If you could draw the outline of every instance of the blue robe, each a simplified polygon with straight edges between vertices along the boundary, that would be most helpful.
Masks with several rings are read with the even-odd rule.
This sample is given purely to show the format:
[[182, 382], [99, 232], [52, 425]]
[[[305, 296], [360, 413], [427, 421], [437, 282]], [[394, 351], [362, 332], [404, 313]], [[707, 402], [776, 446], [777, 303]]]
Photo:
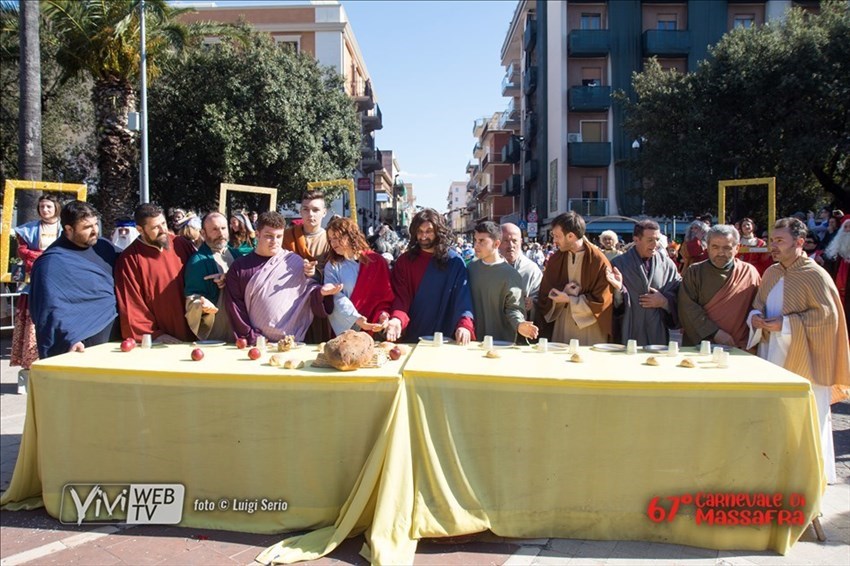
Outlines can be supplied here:
[[31, 285], [29, 307], [35, 328], [39, 358], [45, 358], [65, 353], [78, 341], [90, 346], [109, 341], [109, 332], [117, 315], [116, 297], [114, 287], [113, 269], [119, 253], [108, 240], [101, 238], [91, 248], [81, 248], [72, 243], [63, 235], [55, 242], [35, 261], [31, 275]]
[[436, 260], [432, 258], [418, 287], [409, 313], [410, 322], [405, 332], [406, 341], [415, 342], [420, 336], [433, 335], [435, 331], [441, 331], [446, 338], [453, 338], [459, 321], [463, 316], [474, 320], [471, 295], [466, 265], [460, 255], [450, 248], [448, 262], [442, 269]]

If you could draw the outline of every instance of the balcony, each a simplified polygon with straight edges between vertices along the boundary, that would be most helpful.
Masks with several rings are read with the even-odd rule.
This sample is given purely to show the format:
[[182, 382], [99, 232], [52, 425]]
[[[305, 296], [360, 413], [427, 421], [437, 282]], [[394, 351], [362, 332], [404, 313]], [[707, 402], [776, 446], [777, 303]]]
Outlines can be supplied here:
[[525, 128], [525, 134], [526, 139], [531, 140], [533, 139], [537, 132], [537, 114], [533, 112], [528, 112], [526, 117]]
[[686, 30], [648, 30], [643, 33], [643, 54], [646, 56], [660, 56], [665, 57], [688, 56], [690, 49], [690, 32]]
[[467, 174], [473, 174], [477, 171], [479, 167], [479, 163], [477, 159], [475, 160], [470, 160], [467, 165], [466, 170]]
[[523, 47], [525, 51], [530, 52], [534, 50], [536, 46], [537, 30], [536, 18], [527, 18], [523, 38]]
[[583, 216], [608, 216], [608, 199], [569, 199], [568, 204], [569, 210], [574, 211]]
[[518, 96], [520, 93], [520, 85], [518, 79], [520, 78], [519, 65], [515, 63], [511, 63], [508, 67], [502, 82], [502, 96], [507, 97]]
[[505, 196], [517, 196], [520, 194], [522, 186], [522, 179], [520, 175], [514, 174], [507, 178], [503, 184], [502, 193]]
[[538, 163], [536, 159], [524, 161], [523, 168], [523, 174], [526, 185], [536, 180], [538, 175]]
[[583, 167], [608, 167], [611, 162], [611, 142], [573, 142], [568, 144], [568, 162], [570, 166]]
[[499, 120], [499, 129], [512, 129], [519, 125], [519, 119], [518, 121], [519, 112], [516, 104], [515, 99], [511, 99], [508, 104], [506, 111], [503, 112]]
[[502, 164], [502, 156], [500, 152], [488, 152], [484, 157], [481, 162], [481, 170], [485, 172], [489, 165], [498, 164]]
[[602, 57], [608, 55], [610, 48], [610, 39], [609, 30], [572, 30], [568, 36], [568, 46], [569, 56], [574, 57]]
[[487, 123], [487, 119], [482, 117], [475, 120], [473, 128], [473, 136], [480, 138]]
[[512, 135], [501, 151], [502, 162], [511, 164], [518, 163], [520, 159], [521, 149], [521, 145], [518, 136]]
[[363, 93], [353, 97], [355, 102], [356, 108], [358, 112], [364, 112], [372, 109], [375, 106], [373, 93], [371, 85], [371, 81], [367, 81], [365, 85]]
[[609, 86], [574, 86], [569, 89], [568, 107], [570, 111], [585, 112], [594, 112], [607, 111], [611, 105], [611, 98], [612, 88]]
[[361, 160], [359, 170], [365, 175], [381, 170], [383, 168], [382, 161], [382, 156], [380, 150], [376, 150], [373, 154], [366, 156]]
[[479, 141], [475, 143], [473, 150], [473, 156], [477, 159], [481, 159], [484, 153], [483, 147], [480, 141]]
[[529, 95], [533, 94], [537, 87], [538, 75], [536, 66], [530, 66], [526, 68], [526, 72], [524, 78], [524, 94]]
[[382, 129], [382, 114], [379, 106], [376, 105], [374, 114], [365, 114], [361, 120], [362, 127], [364, 131], [373, 131]]

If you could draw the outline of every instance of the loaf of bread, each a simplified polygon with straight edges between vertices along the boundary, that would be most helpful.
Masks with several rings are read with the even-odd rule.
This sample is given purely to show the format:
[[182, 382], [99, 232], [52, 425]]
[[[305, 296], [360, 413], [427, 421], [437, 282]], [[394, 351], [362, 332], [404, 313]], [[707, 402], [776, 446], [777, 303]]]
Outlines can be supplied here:
[[366, 366], [371, 363], [375, 350], [374, 340], [368, 333], [349, 330], [327, 342], [324, 349], [324, 355], [328, 363], [333, 367], [342, 371], [351, 371]]

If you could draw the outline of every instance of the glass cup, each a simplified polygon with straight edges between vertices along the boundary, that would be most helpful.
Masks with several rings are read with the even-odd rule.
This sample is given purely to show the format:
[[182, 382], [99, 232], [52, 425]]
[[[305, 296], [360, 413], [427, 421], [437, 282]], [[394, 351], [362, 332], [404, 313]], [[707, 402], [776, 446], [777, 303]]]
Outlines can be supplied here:
[[548, 350], [548, 339], [542, 337], [538, 339], [538, 343], [537, 347], [538, 351], [543, 352], [547, 352]]
[[490, 350], [492, 349], [494, 345], [493, 338], [491, 335], [486, 335], [483, 340], [483, 348], [486, 350]]
[[267, 341], [265, 336], [259, 335], [261, 336], [257, 336], [256, 341], [256, 347], [262, 351], [263, 350], [267, 348]]
[[700, 350], [700, 354], [703, 355], [711, 355], [711, 342], [707, 340], [703, 340], [702, 342], [701, 340]]
[[719, 347], [720, 346], [715, 346], [713, 350], [713, 362], [714, 362], [719, 364], [721, 360], [722, 355], [724, 352], [723, 348]]
[[722, 350], [721, 353], [720, 358], [718, 362], [718, 367], [723, 368], [728, 368], [730, 355], [728, 351]]
[[443, 333], [441, 332], [435, 332], [434, 335], [434, 345], [435, 347], [439, 347], [443, 345]]
[[142, 337], [141, 344], [141, 348], [143, 348], [148, 349], [152, 347], [152, 338], [151, 334], [144, 334]]
[[631, 339], [627, 341], [626, 352], [628, 354], [632, 355], [637, 353], [637, 343], [635, 339]]
[[569, 352], [570, 354], [574, 354], [578, 353], [579, 347], [579, 340], [577, 339], [571, 339], [569, 343]]

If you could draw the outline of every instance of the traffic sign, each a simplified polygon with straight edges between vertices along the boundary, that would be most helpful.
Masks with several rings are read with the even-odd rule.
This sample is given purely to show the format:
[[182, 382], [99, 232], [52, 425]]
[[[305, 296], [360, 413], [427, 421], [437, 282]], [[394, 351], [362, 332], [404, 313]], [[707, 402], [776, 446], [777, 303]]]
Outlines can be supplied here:
[[536, 222], [530, 222], [532, 221], [528, 222], [528, 227], [527, 231], [529, 237], [533, 238], [537, 237], [538, 227], [538, 223]]

